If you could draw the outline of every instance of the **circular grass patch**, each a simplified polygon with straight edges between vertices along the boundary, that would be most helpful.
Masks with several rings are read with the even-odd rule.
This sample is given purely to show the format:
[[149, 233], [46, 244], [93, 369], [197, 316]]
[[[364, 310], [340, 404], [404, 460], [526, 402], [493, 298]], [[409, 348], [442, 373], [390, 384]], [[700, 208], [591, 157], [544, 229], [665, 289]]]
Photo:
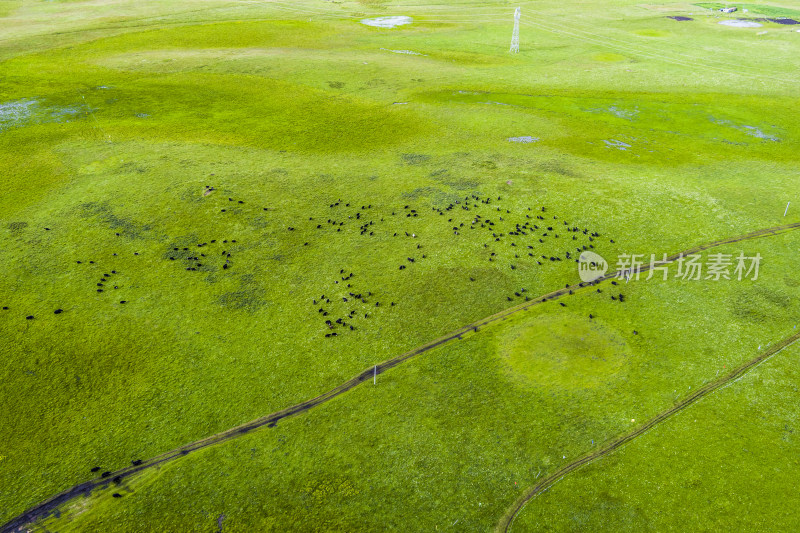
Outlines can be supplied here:
[[564, 389], [577, 389], [594, 388], [605, 384], [620, 371], [628, 359], [630, 351], [625, 341], [616, 331], [586, 317], [559, 314], [538, 317], [517, 326], [501, 339], [500, 352], [512, 375], [522, 384], [529, 386], [556, 387]]

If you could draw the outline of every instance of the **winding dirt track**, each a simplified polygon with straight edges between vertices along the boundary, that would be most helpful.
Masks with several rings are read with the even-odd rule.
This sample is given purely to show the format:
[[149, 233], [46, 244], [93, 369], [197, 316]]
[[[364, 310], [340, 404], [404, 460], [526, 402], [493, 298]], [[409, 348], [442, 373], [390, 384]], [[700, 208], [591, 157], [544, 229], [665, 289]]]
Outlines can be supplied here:
[[[114, 472], [106, 478], [97, 478], [74, 486], [36, 505], [3, 525], [0, 531], [4, 533], [18, 533], [28, 530], [27, 526], [47, 517], [64, 504], [80, 496], [88, 496], [95, 488], [104, 488], [111, 484], [113, 478], [126, 479], [144, 470], [170, 461], [206, 447], [226, 441], [264, 426], [274, 426], [279, 420], [301, 413], [328, 401], [371, 379], [374, 374], [380, 374], [399, 365], [409, 359], [477, 331], [482, 327], [498, 322], [542, 303], [562, 297], [572, 291], [588, 290], [592, 286], [607, 280], [618, 278], [620, 271], [609, 273], [589, 284], [569, 286], [538, 297], [479, 320], [417, 348], [369, 368], [331, 390], [314, 398], [203, 439], [185, 445], [144, 461], [140, 465], [129, 466]], [[505, 517], [497, 529], [507, 530], [513, 519], [525, 503], [568, 472], [595, 458], [608, 453], [680, 409], [676, 406], [653, 419], [649, 425], [643, 426], [641, 430], [622, 437], [601, 450], [566, 466], [537, 485]], [[800, 222], [760, 230], [743, 235], [696, 246], [667, 258], [667, 264], [681, 257], [722, 245], [774, 235], [800, 228]], [[732, 372], [726, 382], [715, 381], [701, 389], [684, 402], [686, 406], [728, 381], [736, 377]], [[742, 374], [767, 356], [763, 355], [740, 368]], [[784, 342], [783, 347], [798, 339], [794, 336]], [[644, 272], [650, 270], [650, 265], [643, 265], [640, 271]], [[715, 384], [710, 390], [705, 389]]]
[[671, 408], [661, 412], [633, 431], [618, 437], [597, 451], [583, 456], [564, 466], [528, 490], [515, 502], [513, 506], [503, 517], [498, 524], [496, 530], [500, 532], [508, 532], [514, 520], [526, 503], [550, 487], [556, 482], [571, 472], [592, 461], [608, 454], [644, 433], [651, 428], [723, 386], [739, 378], [751, 369], [778, 352], [800, 339], [800, 333], [796, 333], [774, 345], [762, 354], [737, 368], [728, 374], [705, 385]]

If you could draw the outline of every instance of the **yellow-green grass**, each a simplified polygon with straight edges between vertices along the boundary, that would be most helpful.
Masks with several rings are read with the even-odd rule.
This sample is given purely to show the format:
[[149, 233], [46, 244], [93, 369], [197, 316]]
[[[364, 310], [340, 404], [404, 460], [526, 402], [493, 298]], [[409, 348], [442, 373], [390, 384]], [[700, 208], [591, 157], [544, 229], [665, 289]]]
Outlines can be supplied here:
[[[49, 524], [65, 531], [114, 528], [130, 530], [157, 520], [167, 529], [211, 527], [222, 513], [231, 530], [336, 530], [435, 529], [458, 521], [465, 530], [489, 530], [527, 485], [669, 407], [700, 386], [758, 354], [774, 342], [795, 332], [798, 292], [784, 283], [782, 268], [792, 260], [778, 251], [797, 248], [800, 238], [797, 234], [758, 243], [760, 250], [774, 258], [762, 272], [770, 291], [739, 281], [633, 281], [625, 287], [629, 300], [622, 305], [607, 298], [611, 283], [602, 284], [603, 293], [585, 292], [565, 299], [566, 309], [553, 302], [415, 359], [314, 410], [220, 446], [209, 448], [78, 502]], [[601, 330], [616, 340], [611, 344], [595, 343], [611, 357], [625, 358], [625, 366], [599, 365], [586, 356], [572, 361], [563, 373], [545, 383], [529, 380], [516, 361], [545, 365], [561, 355], [588, 330]], [[576, 336], [561, 343], [518, 345], [508, 339], [538, 335], [543, 321], [573, 323]], [[652, 472], [673, 469], [672, 456], [659, 451], [646, 455]], [[726, 520], [703, 502], [707, 520]], [[763, 308], [770, 313], [769, 324], [753, 312]], [[788, 349], [774, 356], [776, 362], [797, 352]], [[676, 417], [692, 416], [701, 401]], [[691, 327], [676, 328], [676, 317], [682, 317]], [[745, 385], [750, 376], [729, 385], [728, 390]], [[782, 508], [788, 519], [797, 520], [791, 508]], [[570, 507], [548, 506], [569, 515]], [[763, 469], [763, 461], [750, 464], [752, 470]], [[749, 425], [739, 419], [737, 428], [743, 432]], [[791, 413], [791, 397], [785, 397], [785, 408]], [[113, 490], [124, 495], [124, 499], [111, 499]], [[597, 527], [604, 525], [602, 512], [597, 514]], [[543, 526], [535, 524], [518, 528], [523, 531]], [[733, 253], [739, 244], [719, 251]], [[618, 524], [619, 518], [611, 515], [609, 524]], [[523, 511], [539, 504], [536, 498]], [[728, 405], [730, 413], [742, 408]]]
[[632, 531], [653, 530], [662, 531], [682, 529], [682, 524], [696, 524], [705, 529], [794, 530], [800, 519], [795, 511], [798, 496], [792, 485], [798, 465], [797, 419], [796, 415], [798, 347], [793, 345], [736, 382], [647, 433], [612, 456], [597, 461], [572, 474], [529, 503], [514, 523], [512, 531], [593, 529], [598, 528]]
[[[0, 49], [0, 104], [34, 99], [35, 114], [0, 131], [0, 307], [2, 375], [0, 426], [0, 520], [6, 520], [62, 489], [89, 478], [92, 465], [114, 469], [312, 397], [376, 363], [522, 300], [513, 294], [524, 287], [531, 296], [578, 282], [575, 262], [541, 259], [572, 248], [571, 233], [559, 238], [519, 237], [520, 248], [532, 244], [542, 265], [484, 229], [452, 231], [478, 214], [494, 219], [501, 234], [534, 215], [601, 233], [591, 244], [613, 264], [618, 253], [672, 253], [699, 243], [798, 220], [796, 208], [782, 217], [787, 200], [797, 205], [798, 114], [791, 74], [797, 65], [796, 38], [785, 31], [762, 43], [753, 32], [719, 27], [709, 19], [682, 25], [626, 1], [608, 5], [600, 22], [562, 4], [524, 5], [523, 47], [518, 57], [507, 54], [511, 5], [501, 2], [448, 7], [302, 3], [233, 6], [168, 2], [154, 15], [125, 2], [79, 11], [80, 1], [8, 6], [1, 24], [12, 29]], [[88, 506], [75, 527], [130, 530], [156, 517], [177, 529], [212, 528], [218, 508], [244, 500], [240, 511], [221, 509], [242, 530], [268, 526], [278, 529], [425, 529], [469, 501], [484, 504], [463, 514], [465, 529], [489, 529], [525, 485], [570, 458], [661, 410], [685, 391], [792, 331], [798, 294], [791, 261], [799, 251], [797, 237], [785, 234], [729, 248], [765, 256], [759, 281], [679, 282], [625, 286], [626, 303], [590, 294], [547, 306], [380, 376], [383, 388], [360, 388], [305, 416], [188, 458], [132, 483], [142, 495]], [[355, 330], [331, 339], [312, 299], [343, 293], [341, 269], [355, 273], [350, 290], [374, 292]], [[414, 15], [417, 23], [391, 30], [363, 27], [358, 18], [392, 14]], [[474, 194], [500, 200], [440, 215], [433, 210]], [[190, 254], [174, 247], [206, 253], [199, 271], [185, 271]], [[365, 526], [364, 511], [389, 498], [394, 501]], [[356, 212], [375, 223], [373, 236], [359, 234]], [[117, 288], [96, 292], [98, 280], [112, 269]], [[267, 454], [281, 434], [290, 441], [280, 459]], [[243, 466], [253, 447], [264, 452], [259, 466]], [[354, 308], [331, 297], [332, 318]], [[528, 145], [506, 140], [526, 134], [540, 139]], [[330, 218], [346, 222], [339, 232], [325, 222]], [[232, 268], [225, 270], [222, 251], [231, 252]], [[409, 448], [425, 459], [408, 464]], [[630, 144], [622, 151], [605, 140]]]

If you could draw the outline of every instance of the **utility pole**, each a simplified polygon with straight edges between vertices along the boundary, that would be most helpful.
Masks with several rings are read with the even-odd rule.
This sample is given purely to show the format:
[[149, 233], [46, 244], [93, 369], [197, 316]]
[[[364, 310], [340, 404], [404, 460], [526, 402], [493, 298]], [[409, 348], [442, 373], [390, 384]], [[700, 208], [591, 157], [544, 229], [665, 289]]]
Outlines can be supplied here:
[[514, 26], [511, 43], [510, 50], [511, 53], [519, 53], [519, 22], [521, 14], [521, 8], [517, 7], [515, 11], [514, 18]]

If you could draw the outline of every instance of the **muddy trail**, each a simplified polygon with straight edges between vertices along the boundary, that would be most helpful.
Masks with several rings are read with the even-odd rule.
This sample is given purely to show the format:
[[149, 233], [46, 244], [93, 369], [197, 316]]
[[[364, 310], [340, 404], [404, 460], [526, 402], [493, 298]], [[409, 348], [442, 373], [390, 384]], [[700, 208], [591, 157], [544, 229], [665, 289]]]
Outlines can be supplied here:
[[[273, 427], [281, 420], [304, 412], [330, 400], [414, 357], [475, 332], [481, 328], [506, 319], [537, 305], [583, 290], [608, 280], [619, 278], [622, 273], [616, 270], [591, 282], [566, 287], [537, 297], [474, 322], [426, 344], [369, 368], [334, 388], [314, 398], [197, 441], [193, 442], [130, 466], [115, 471], [104, 477], [96, 478], [74, 486], [40, 503], [7, 522], [0, 529], [1, 533], [20, 533], [28, 530], [31, 525], [56, 513], [59, 507], [81, 496], [88, 496], [96, 489], [103, 489], [115, 482], [119, 482], [140, 472], [184, 456], [201, 449], [230, 440], [264, 426]], [[681, 257], [719, 246], [778, 234], [800, 228], [800, 222], [760, 230], [745, 234], [696, 246], [668, 257], [665, 263], [671, 263]], [[523, 501], [515, 509], [504, 527], [507, 528], [513, 518], [526, 501], [545, 488], [543, 487]], [[650, 265], [642, 265], [640, 273], [650, 270]], [[587, 456], [586, 463], [593, 458]], [[581, 465], [576, 462], [574, 469]], [[564, 476], [565, 471], [557, 475]], [[544, 481], [534, 488], [541, 486]]]
[[737, 368], [731, 372], [703, 386], [671, 408], [661, 412], [631, 432], [618, 437], [595, 452], [585, 455], [566, 465], [527, 490], [514, 504], [512, 508], [505, 514], [496, 527], [497, 532], [508, 532], [515, 518], [528, 502], [547, 489], [569, 473], [594, 460], [607, 455], [684, 409], [711, 393], [740, 377], [759, 364], [800, 339], [800, 333], [796, 333], [772, 346], [762, 354]]

